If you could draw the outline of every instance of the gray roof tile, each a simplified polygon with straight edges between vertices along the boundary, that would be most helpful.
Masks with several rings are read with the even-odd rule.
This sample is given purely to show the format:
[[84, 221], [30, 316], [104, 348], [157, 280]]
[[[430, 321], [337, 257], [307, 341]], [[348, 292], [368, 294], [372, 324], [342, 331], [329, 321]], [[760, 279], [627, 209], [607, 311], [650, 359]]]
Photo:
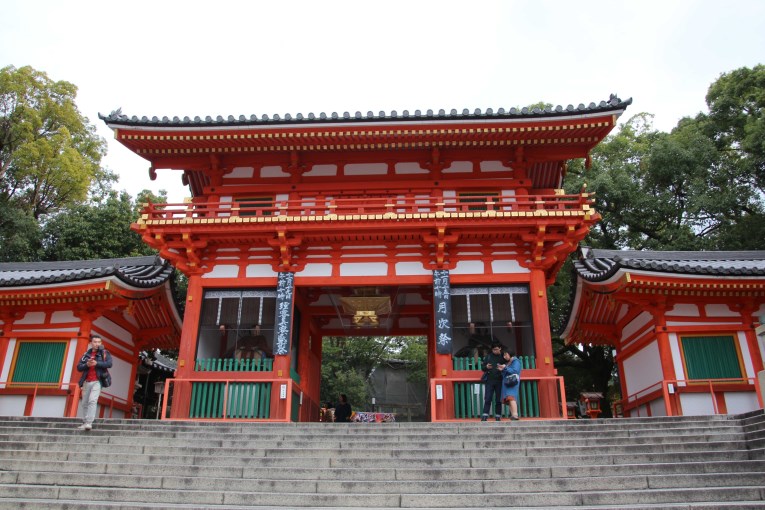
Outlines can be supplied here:
[[594, 249], [582, 247], [582, 257], [574, 265], [579, 276], [585, 280], [594, 282], [607, 280], [621, 269], [626, 269], [706, 276], [765, 276], [765, 251], [630, 251]]
[[476, 109], [471, 113], [469, 109], [464, 109], [460, 112], [454, 108], [447, 114], [443, 108], [436, 113], [430, 109], [423, 115], [419, 109], [412, 114], [408, 109], [400, 113], [394, 110], [388, 114], [381, 110], [377, 116], [371, 110], [364, 116], [358, 111], [352, 116], [348, 111], [341, 114], [334, 112], [328, 114], [323, 112], [317, 115], [311, 112], [306, 116], [299, 113], [294, 116], [290, 114], [283, 115], [275, 114], [271, 116], [263, 115], [259, 118], [254, 114], [247, 118], [243, 115], [236, 117], [230, 115], [225, 118], [219, 115], [214, 119], [207, 115], [203, 121], [198, 115], [192, 119], [186, 115], [182, 120], [176, 116], [171, 119], [165, 116], [161, 120], [155, 116], [151, 118], [123, 115], [120, 108], [107, 115], [99, 114], [99, 118], [109, 125], [171, 127], [191, 127], [203, 125], [229, 126], [274, 125], [306, 125], [322, 123], [358, 122], [365, 123], [397, 121], [418, 121], [424, 118], [437, 118], [451, 120], [498, 120], [553, 117], [562, 117], [622, 110], [632, 103], [632, 99], [622, 100], [612, 94], [607, 101], [601, 101], [597, 104], [593, 102], [586, 106], [581, 103], [576, 107], [572, 105], [541, 109], [536, 107], [531, 110], [525, 107], [520, 110], [514, 107], [507, 110], [499, 108], [496, 113], [489, 107], [483, 114], [480, 109]]
[[169, 279], [173, 271], [172, 265], [157, 256], [145, 256], [127, 258], [72, 261], [19, 263], [0, 263], [0, 288], [7, 288], [25, 286], [46, 285], [71, 282], [82, 281], [113, 276], [132, 286], [142, 288], [152, 288], [160, 286]]

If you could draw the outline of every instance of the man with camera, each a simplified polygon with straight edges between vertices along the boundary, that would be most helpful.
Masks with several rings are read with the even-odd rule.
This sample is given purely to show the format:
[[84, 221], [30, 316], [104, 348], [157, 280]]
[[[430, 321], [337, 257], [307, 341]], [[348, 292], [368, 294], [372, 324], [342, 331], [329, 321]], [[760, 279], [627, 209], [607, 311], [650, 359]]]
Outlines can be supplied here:
[[491, 346], [491, 352], [486, 355], [482, 361], [482, 369], [484, 373], [484, 403], [481, 421], [487, 421], [489, 416], [493, 398], [495, 406], [494, 409], [495, 421], [500, 421], [502, 409], [501, 405], [502, 377], [502, 371], [505, 367], [504, 360], [502, 356], [502, 345], [495, 341]]
[[98, 335], [92, 335], [88, 349], [81, 358], [77, 366], [78, 371], [82, 372], [79, 384], [82, 390], [82, 398], [81, 407], [84, 423], [77, 428], [81, 430], [91, 430], [95, 417], [102, 386], [109, 386], [110, 380], [108, 369], [112, 367], [112, 358], [109, 352], [104, 349], [102, 338]]

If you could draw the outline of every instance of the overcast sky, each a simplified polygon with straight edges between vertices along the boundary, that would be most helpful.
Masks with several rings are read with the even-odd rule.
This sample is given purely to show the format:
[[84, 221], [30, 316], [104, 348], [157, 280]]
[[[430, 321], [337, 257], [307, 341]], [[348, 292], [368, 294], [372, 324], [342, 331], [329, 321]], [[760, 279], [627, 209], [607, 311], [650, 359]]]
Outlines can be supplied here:
[[623, 120], [642, 111], [655, 114], [654, 127], [669, 132], [680, 118], [704, 111], [706, 89], [721, 73], [765, 62], [765, 0], [557, 1], [347, 1], [193, 1], [152, 0], [110, 1], [6, 0], [0, 3], [0, 67], [30, 65], [55, 80], [67, 80], [79, 88], [77, 104], [110, 145], [103, 164], [120, 175], [119, 187], [134, 196], [142, 189], [167, 189], [171, 201], [178, 202], [188, 194], [177, 171], [160, 171], [157, 181], [148, 180], [148, 162], [119, 145], [98, 116], [121, 107], [124, 114], [142, 116], [211, 116], [349, 112], [493, 108], [522, 106], [541, 101], [562, 105], [605, 101], [611, 93], [635, 100]]

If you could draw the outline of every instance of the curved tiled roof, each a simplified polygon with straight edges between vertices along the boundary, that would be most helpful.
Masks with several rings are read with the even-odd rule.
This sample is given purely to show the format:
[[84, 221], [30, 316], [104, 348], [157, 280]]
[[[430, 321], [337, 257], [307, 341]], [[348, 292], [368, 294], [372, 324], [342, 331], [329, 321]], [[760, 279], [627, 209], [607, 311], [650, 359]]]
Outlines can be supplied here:
[[173, 271], [173, 267], [166, 261], [157, 256], [144, 256], [127, 258], [72, 261], [19, 263], [0, 263], [0, 288], [39, 285], [47, 285], [88, 280], [114, 276], [129, 285], [141, 288], [152, 288], [160, 286], [169, 279]]
[[99, 113], [99, 118], [111, 125], [166, 127], [205, 127], [271, 125], [301, 125], [356, 122], [364, 123], [381, 122], [400, 122], [430, 120], [446, 120], [450, 121], [469, 120], [499, 120], [572, 116], [622, 110], [632, 103], [632, 99], [622, 100], [615, 95], [611, 95], [608, 101], [592, 102], [587, 105], [581, 104], [575, 107], [572, 105], [543, 108], [511, 108], [507, 110], [500, 108], [496, 112], [490, 108], [483, 112], [479, 109], [474, 110], [464, 109], [460, 112], [454, 109], [447, 113], [444, 109], [436, 111], [428, 109], [424, 114], [421, 110], [388, 113], [380, 111], [377, 115], [370, 111], [365, 115], [358, 111], [353, 114], [346, 112], [340, 114], [336, 112], [304, 115], [299, 113], [294, 117], [290, 114], [259, 117], [255, 115], [248, 117], [241, 115], [237, 118], [231, 115], [225, 118], [221, 116], [213, 117], [172, 117], [153, 118], [122, 115], [121, 108], [105, 116]]
[[621, 269], [625, 269], [706, 276], [765, 276], [765, 251], [668, 251], [664, 252], [650, 251], [627, 251], [594, 249], [582, 247], [583, 257], [574, 263], [578, 275], [585, 280], [595, 282], [607, 280]]

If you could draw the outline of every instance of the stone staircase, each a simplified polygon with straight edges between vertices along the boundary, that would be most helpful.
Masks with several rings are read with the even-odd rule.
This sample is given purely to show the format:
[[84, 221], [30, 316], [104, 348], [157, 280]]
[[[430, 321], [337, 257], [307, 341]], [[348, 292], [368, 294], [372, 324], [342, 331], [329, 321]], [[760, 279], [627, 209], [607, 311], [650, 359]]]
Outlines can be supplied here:
[[129, 509], [354, 508], [623, 508], [742, 509], [765, 508], [765, 415], [759, 411], [737, 416], [688, 417], [555, 421], [365, 424], [336, 424], [200, 423], [123, 420], [97, 421], [92, 432], [76, 431], [76, 422], [64, 418], [0, 418], [0, 509]]

